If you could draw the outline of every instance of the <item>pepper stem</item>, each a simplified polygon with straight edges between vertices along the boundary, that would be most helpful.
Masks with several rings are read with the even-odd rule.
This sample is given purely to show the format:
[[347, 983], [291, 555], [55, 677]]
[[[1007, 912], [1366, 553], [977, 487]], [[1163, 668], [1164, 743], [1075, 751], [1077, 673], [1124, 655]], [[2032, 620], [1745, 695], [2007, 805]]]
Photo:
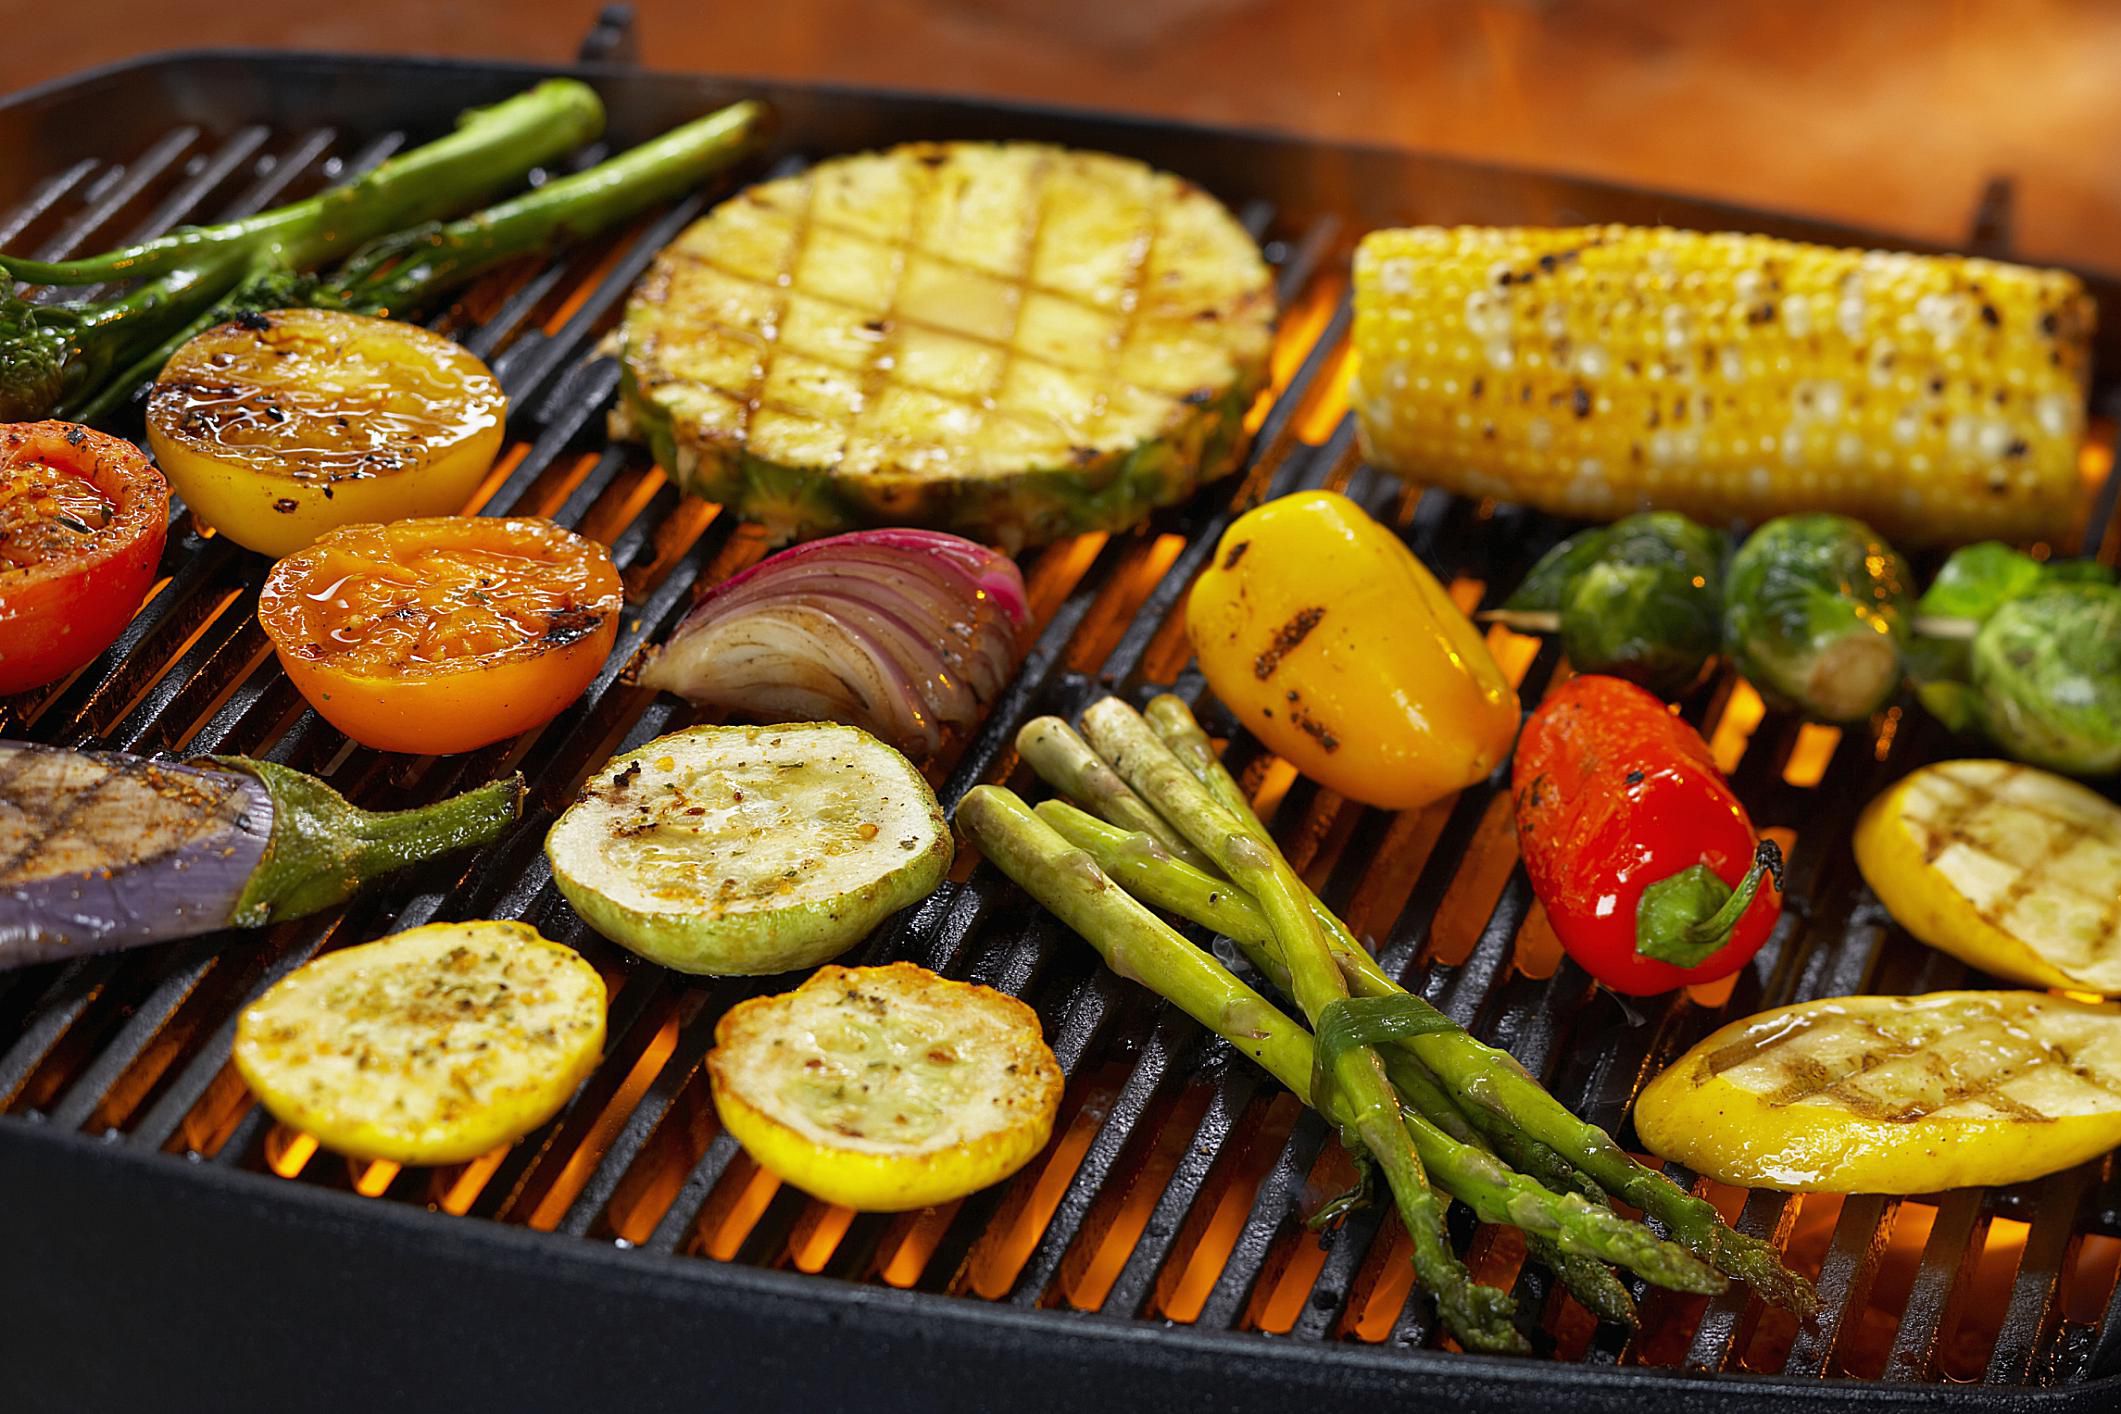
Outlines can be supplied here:
[[275, 812], [266, 851], [240, 897], [231, 923], [249, 928], [303, 916], [340, 904], [381, 876], [456, 850], [492, 841], [519, 817], [525, 787], [520, 772], [427, 806], [382, 813], [360, 810], [322, 780], [274, 763], [233, 756], [208, 757], [217, 766], [253, 776], [266, 788]]
[[1727, 943], [1734, 929], [1749, 909], [1763, 881], [1771, 875], [1778, 890], [1782, 884], [1783, 859], [1779, 847], [1771, 839], [1758, 842], [1753, 864], [1734, 891], [1705, 864], [1697, 864], [1645, 888], [1637, 912], [1637, 953], [1681, 967], [1698, 966]]

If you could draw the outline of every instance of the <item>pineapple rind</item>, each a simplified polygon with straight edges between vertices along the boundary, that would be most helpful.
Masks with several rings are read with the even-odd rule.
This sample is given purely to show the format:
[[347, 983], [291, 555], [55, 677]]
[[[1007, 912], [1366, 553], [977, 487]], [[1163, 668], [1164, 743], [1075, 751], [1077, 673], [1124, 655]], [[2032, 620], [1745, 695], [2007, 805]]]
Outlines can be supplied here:
[[[1024, 145], [932, 144], [824, 164], [813, 173], [842, 261], [814, 269], [815, 238], [803, 259], [804, 278], [778, 279], [768, 273], [791, 252], [775, 226], [791, 218], [790, 188], [774, 182], [733, 199], [718, 231], [712, 214], [678, 239], [634, 294], [622, 336], [622, 388], [611, 435], [645, 441], [677, 485], [760, 523], [775, 543], [875, 524], [931, 526], [1016, 549], [1088, 531], [1125, 529], [1237, 467], [1244, 451], [1246, 415], [1267, 380], [1273, 298], [1270, 272], [1234, 218], [1199, 191], [1128, 160]], [[841, 237], [847, 221], [872, 221], [879, 241], [915, 222], [889, 168], [893, 158], [933, 165], [937, 153], [953, 178], [994, 172], [1029, 154], [1079, 184], [1112, 183], [1124, 202], [1161, 186], [1171, 204], [1130, 274], [1119, 256], [1097, 250], [1095, 223], [1054, 221], [1041, 234], [1034, 256], [1049, 284], [1021, 288], [1007, 383], [992, 382], [995, 329], [978, 328], [979, 304], [951, 303], [951, 283], [980, 285], [1009, 255], [962, 219], [946, 232], [948, 263], [925, 261], [917, 247], [901, 250], [897, 295], [866, 295], [872, 249]], [[890, 374], [862, 367], [860, 340], [838, 339], [834, 326], [873, 302], [890, 314], [939, 290], [944, 312], [965, 315], [971, 343], [912, 316], [894, 333]], [[958, 189], [951, 208], [961, 214], [980, 193], [978, 180]], [[686, 264], [705, 251], [716, 265]]]

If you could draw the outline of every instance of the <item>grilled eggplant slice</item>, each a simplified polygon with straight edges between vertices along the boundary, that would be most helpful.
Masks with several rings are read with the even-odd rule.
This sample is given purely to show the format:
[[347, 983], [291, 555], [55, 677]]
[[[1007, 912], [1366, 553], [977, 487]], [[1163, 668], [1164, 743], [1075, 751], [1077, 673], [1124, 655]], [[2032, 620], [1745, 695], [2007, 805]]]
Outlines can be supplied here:
[[375, 942], [328, 953], [279, 981], [239, 1016], [232, 1055], [237, 1071], [275, 1117], [341, 1154], [410, 1164], [442, 1164], [469, 1160], [522, 1136], [553, 1115], [601, 1060], [608, 993], [598, 972], [579, 955], [515, 921], [428, 924]]
[[949, 830], [932, 790], [902, 754], [855, 727], [810, 722], [769, 726], [702, 726], [667, 735], [601, 766], [548, 835], [546, 849], [559, 889], [592, 927], [643, 957], [683, 972], [717, 975], [771, 974], [820, 963], [846, 949], [889, 914], [929, 894], [953, 858]]
[[0, 740], [0, 970], [111, 951], [233, 927], [256, 928], [343, 903], [375, 878], [439, 855], [492, 840], [519, 817], [524, 784], [520, 774], [430, 805], [381, 814], [358, 809], [325, 782], [271, 762], [226, 755], [182, 764], [111, 752], [87, 752]]
[[759, 1165], [819, 1199], [867, 1211], [903, 1211], [947, 1202], [1004, 1179], [1041, 1151], [1050, 1135], [1063, 1089], [1063, 1076], [1032, 1009], [1015, 998], [982, 986], [945, 979], [917, 965], [902, 962], [874, 968], [824, 967], [791, 993], [742, 1001], [720, 1020], [708, 1066], [716, 1113]]
[[1637, 1133], [1649, 1150], [1724, 1183], [1796, 1191], [1910, 1193], [2020, 1182], [2071, 1167], [2121, 1144], [2121, 1007], [2032, 992], [1997, 991], [1848, 997], [1799, 1004], [1732, 1023], [1707, 1037], [1644, 1089], [1635, 1114]]
[[763, 523], [776, 542], [876, 523], [943, 528], [1012, 550], [1081, 531], [1121, 529], [1236, 467], [1246, 411], [1266, 380], [1274, 300], [1271, 276], [1254, 242], [1223, 205], [1187, 182], [1123, 158], [1031, 144], [929, 143], [843, 158], [746, 190], [694, 225], [664, 252], [633, 294], [623, 329], [624, 392], [612, 432], [645, 440], [680, 485]]
[[1854, 835], [1855, 856], [1866, 880], [1897, 921], [1917, 938], [1996, 976], [2038, 987], [2121, 995], [2121, 808], [2082, 785], [2032, 767], [1998, 759], [1940, 762], [1912, 773], [1867, 806]]

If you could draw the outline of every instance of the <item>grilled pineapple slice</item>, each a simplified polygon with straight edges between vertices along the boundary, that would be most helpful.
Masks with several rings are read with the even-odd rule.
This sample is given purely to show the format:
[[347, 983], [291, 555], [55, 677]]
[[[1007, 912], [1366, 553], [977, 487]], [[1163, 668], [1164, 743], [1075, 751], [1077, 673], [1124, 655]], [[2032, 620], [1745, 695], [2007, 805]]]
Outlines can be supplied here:
[[606, 990], [598, 972], [574, 952], [515, 922], [435, 923], [323, 956], [281, 979], [239, 1017], [233, 1052], [235, 1067], [269, 1112], [285, 1124], [308, 1132], [326, 1147], [355, 1157], [428, 1165], [466, 1161], [525, 1134], [555, 1114], [600, 1060], [605, 1031]]
[[791, 993], [740, 1002], [721, 1019], [707, 1067], [720, 1121], [762, 1167], [818, 1198], [866, 1211], [902, 1211], [950, 1201], [1008, 1177], [1042, 1149], [1050, 1135], [1064, 1085], [1061, 1071], [1031, 1007], [990, 988], [944, 979], [912, 963], [869, 968], [824, 967]]
[[1013, 549], [1085, 530], [1123, 528], [1234, 468], [1242, 450], [1244, 414], [1266, 379], [1274, 299], [1271, 276], [1254, 242], [1224, 207], [1194, 185], [1124, 158], [1030, 144], [926, 143], [828, 161], [802, 174], [758, 185], [719, 206], [666, 249], [632, 295], [622, 333], [624, 388], [612, 434], [645, 440], [680, 485], [762, 522], [776, 541], [873, 524], [933, 526]]
[[2076, 782], [2021, 764], [1993, 759], [1943, 762], [1917, 770], [1873, 801], [1861, 817], [1853, 840], [1857, 861], [1867, 882], [1896, 920], [1917, 938], [1996, 976], [2038, 987], [2121, 995], [2121, 808]]
[[1916, 997], [1856, 996], [1798, 1004], [1729, 1024], [1702, 1041], [1643, 1089], [1634, 1118], [1647, 1149], [1727, 1184], [1797, 1191], [1911, 1193], [2019, 1182], [2067, 1168], [2121, 1145], [2121, 1008], [2033, 992], [1942, 992]]

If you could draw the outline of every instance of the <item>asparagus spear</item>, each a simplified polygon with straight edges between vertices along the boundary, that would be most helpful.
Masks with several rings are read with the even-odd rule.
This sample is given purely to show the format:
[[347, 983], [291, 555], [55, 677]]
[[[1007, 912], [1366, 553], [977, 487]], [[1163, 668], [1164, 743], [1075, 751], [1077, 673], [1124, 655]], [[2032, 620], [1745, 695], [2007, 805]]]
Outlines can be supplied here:
[[[576, 81], [555, 78], [494, 106], [467, 113], [453, 134], [385, 162], [349, 184], [255, 216], [214, 226], [184, 228], [153, 240], [92, 257], [54, 262], [0, 255], [0, 421], [35, 419], [86, 401], [114, 371], [135, 361], [261, 267], [299, 270], [340, 258], [362, 242], [408, 224], [460, 211], [595, 136], [603, 124], [603, 108], [592, 89]], [[122, 297], [97, 303], [30, 305], [11, 292], [15, 280], [40, 285], [80, 285], [144, 279], [145, 283]]]
[[[1171, 859], [1154, 838], [1116, 827], [1062, 801], [1043, 801], [1034, 812], [1069, 843], [1081, 849], [1135, 897], [1213, 929], [1235, 941], [1250, 962], [1286, 993], [1289, 975], [1273, 949], [1272, 935], [1254, 901], [1228, 884]], [[1494, 1153], [1494, 1144], [1472, 1124], [1404, 1042], [1384, 1058], [1393, 1087], [1420, 1115], [1455, 1140]], [[1528, 1233], [1531, 1255], [1556, 1271], [1584, 1305], [1604, 1320], [1635, 1325], [1635, 1308], [1624, 1287], [1602, 1262], [1563, 1251], [1548, 1238]], [[1556, 1192], [1574, 1191], [1603, 1204], [1605, 1193], [1545, 1147], [1527, 1144], [1524, 1157], [1543, 1163], [1540, 1169], [1507, 1152], [1510, 1164]], [[1390, 994], [1363, 990], [1353, 976], [1350, 984], [1365, 996]]]
[[1018, 749], [1025, 762], [1051, 787], [1099, 817], [1129, 830], [1148, 834], [1170, 854], [1197, 869], [1212, 869], [1213, 865], [1158, 814], [1144, 803], [1062, 718], [1043, 715], [1026, 723], [1017, 736]]
[[[1291, 995], [1314, 1028], [1349, 994], [1296, 876], [1277, 851], [1262, 848], [1241, 823], [1216, 804], [1127, 704], [1110, 697], [1092, 706], [1083, 716], [1084, 736], [1128, 784], [1261, 905], [1290, 974]], [[1442, 1208], [1430, 1186], [1376, 1048], [1362, 1045], [1340, 1054], [1326, 1080], [1345, 1116], [1343, 1127], [1378, 1162], [1412, 1239], [1416, 1273], [1437, 1302], [1446, 1324], [1470, 1347], [1496, 1351], [1523, 1350], [1524, 1340], [1512, 1323], [1513, 1303], [1507, 1293], [1475, 1283], [1451, 1246], [1442, 1224]]]
[[[957, 811], [957, 825], [987, 858], [1094, 945], [1115, 971], [1140, 981], [1222, 1035], [1337, 1125], [1354, 1126], [1361, 1118], [1338, 1083], [1319, 1093], [1313, 1087], [1315, 1042], [1302, 1026], [1185, 939], [1106, 876], [1087, 853], [1071, 845], [1006, 789], [982, 785], [969, 792]], [[1391, 1102], [1399, 1130], [1442, 1185], [1486, 1221], [1514, 1224], [1572, 1257], [1621, 1262], [1659, 1284], [1697, 1292], [1721, 1289], [1722, 1281], [1687, 1254], [1601, 1204], [1551, 1192], [1504, 1165], [1484, 1146], [1455, 1139], [1414, 1110]], [[1522, 1349], [1522, 1339], [1506, 1321], [1500, 1328], [1453, 1328], [1466, 1343], [1486, 1349]]]
[[[1509, 1135], [1508, 1145], [1524, 1139], [1549, 1148], [1595, 1180], [1607, 1192], [1665, 1224], [1675, 1240], [1725, 1274], [1745, 1282], [1766, 1300], [1804, 1315], [1816, 1309], [1819, 1299], [1810, 1283], [1784, 1266], [1772, 1245], [1731, 1229], [1712, 1205], [1635, 1160], [1604, 1131], [1579, 1118], [1554, 1099], [1507, 1054], [1452, 1026], [1410, 1040], [1413, 1051], [1490, 1135]], [[1272, 841], [1183, 701], [1166, 693], [1149, 703], [1147, 721], [1218, 802], [1250, 823], [1256, 837]], [[1397, 985], [1315, 896], [1312, 900], [1337, 962], [1368, 996], [1379, 981], [1397, 991]]]

